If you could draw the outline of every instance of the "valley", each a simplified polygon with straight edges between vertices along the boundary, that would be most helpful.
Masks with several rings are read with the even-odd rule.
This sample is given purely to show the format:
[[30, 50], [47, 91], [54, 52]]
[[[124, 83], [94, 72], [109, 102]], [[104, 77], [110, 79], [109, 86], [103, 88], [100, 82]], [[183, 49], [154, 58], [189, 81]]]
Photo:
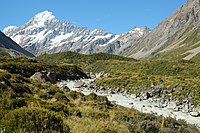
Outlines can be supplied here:
[[[82, 93], [86, 95], [88, 95], [92, 93], [94, 93], [100, 96], [105, 96], [109, 99], [108, 100], [118, 105], [120, 105], [124, 107], [133, 108], [144, 113], [150, 113], [156, 115], [162, 115], [166, 117], [173, 117], [176, 119], [181, 119], [186, 121], [187, 123], [194, 124], [199, 128], [200, 128], [200, 120], [198, 116], [193, 116], [188, 112], [181, 111], [179, 110], [175, 110], [177, 106], [175, 105], [170, 105], [170, 103], [162, 103], [161, 100], [163, 99], [152, 97], [154, 98], [145, 99], [141, 99], [138, 97], [135, 96], [137, 95], [131, 94], [118, 92], [114, 92], [108, 89], [106, 90], [101, 90], [102, 87], [93, 87], [95, 86], [93, 83], [96, 78], [99, 78], [100, 75], [103, 76], [100, 74], [96, 74], [95, 79], [83, 79], [76, 81], [66, 81], [58, 82], [57, 85], [62, 88], [66, 87], [66, 86], [70, 88], [70, 90], [77, 91]], [[78, 87], [77, 84], [80, 84]]]
[[[102, 71], [98, 76], [93, 72], [87, 73], [83, 72], [87, 69], [89, 70], [91, 65], [94, 65], [100, 61], [107, 62], [123, 61], [125, 65], [125, 60], [130, 63], [134, 63], [139, 61], [128, 58], [106, 54], [85, 55], [70, 52], [68, 53], [60, 53], [56, 59], [59, 59], [59, 55], [66, 54], [71, 57], [55, 62], [50, 60], [51, 58], [47, 58], [50, 63], [46, 62], [41, 63], [41, 58], [36, 59], [24, 57], [1, 57], [0, 64], [1, 73], [0, 77], [1, 95], [1, 105], [0, 126], [2, 131], [8, 132], [12, 131], [19, 132], [37, 132], [41, 131], [50, 132], [97, 132], [140, 132], [141, 130], [147, 132], [190, 132], [199, 133], [198, 129], [192, 124], [198, 124], [199, 117], [192, 117], [188, 116], [187, 123], [184, 119], [186, 117], [179, 112], [175, 112], [169, 117], [167, 113], [169, 113], [166, 108], [161, 109], [153, 106], [154, 104], [148, 102], [148, 100], [140, 100], [140, 98], [134, 98], [136, 95], [120, 87], [118, 89], [118, 93], [114, 90], [103, 87], [98, 88], [98, 83], [101, 78], [111, 77], [112, 72], [109, 74]], [[41, 80], [43, 76], [32, 78], [28, 78], [36, 72], [44, 73], [44, 71], [53, 73], [56, 72], [57, 78], [56, 77], [57, 83], [60, 88], [48, 81]], [[161, 129], [162, 118], [162, 113], [165, 117], [164, 119], [165, 125]], [[77, 81], [76, 87], [85, 86], [85, 88], [73, 89]], [[43, 60], [47, 57], [55, 55], [43, 55]], [[84, 71], [76, 66], [81, 66], [86, 69]], [[149, 103], [152, 106], [153, 112], [150, 111]], [[65, 63], [74, 61], [74, 65], [67, 63]], [[97, 78], [96, 80], [92, 79], [88, 79], [89, 77]], [[106, 64], [104, 68], [108, 68], [110, 66]], [[82, 81], [86, 81], [85, 85], [80, 82]], [[86, 59], [89, 63], [84, 65]], [[80, 91], [84, 93], [76, 92], [75, 90]], [[93, 67], [96, 72], [97, 68]], [[90, 84], [91, 80], [94, 83]], [[96, 93], [89, 93], [93, 91]], [[134, 108], [138, 109], [139, 111], [135, 110]], [[25, 121], [26, 125], [23, 124]]]
[[[152, 30], [146, 26], [135, 27], [130, 30], [120, 34], [115, 34], [100, 28], [91, 29], [73, 24], [59, 17], [65, 13], [57, 14], [58, 18], [51, 12], [47, 10], [41, 11], [28, 20], [17, 26], [9, 26], [0, 31], [0, 133], [200, 133], [200, 22], [200, 0], [189, 0], [161, 22]], [[120, 23], [125, 20], [119, 20], [120, 28], [124, 26]], [[113, 22], [112, 25], [119, 22]]]

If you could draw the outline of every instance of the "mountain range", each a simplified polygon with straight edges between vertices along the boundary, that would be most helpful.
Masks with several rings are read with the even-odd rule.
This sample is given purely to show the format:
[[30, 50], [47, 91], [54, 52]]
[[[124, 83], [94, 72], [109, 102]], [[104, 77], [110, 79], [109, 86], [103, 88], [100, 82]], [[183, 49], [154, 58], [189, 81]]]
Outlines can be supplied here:
[[200, 26], [199, 20], [200, 12], [200, 0], [189, 0], [179, 8], [170, 16], [161, 22], [156, 28], [151, 31], [148, 27], [145, 26], [141, 28], [136, 27], [129, 31], [120, 35], [115, 34], [106, 32], [102, 29], [89, 30], [89, 29], [76, 26], [68, 22], [62, 22], [57, 19], [51, 12], [47, 11], [42, 12], [37, 14], [26, 23], [19, 27], [13, 26], [9, 26], [2, 31], [8, 36], [18, 43], [22, 47], [33, 54], [38, 55], [46, 53], [55, 53], [68, 51], [72, 51], [80, 53], [89, 54], [94, 53], [103, 52], [126, 56], [131, 57], [138, 59], [146, 59], [150, 58], [175, 60], [178, 59], [184, 59], [189, 60], [193, 58], [198, 58], [200, 55], [200, 36], [199, 32]]
[[20, 27], [12, 26], [7, 27], [3, 31], [6, 35], [10, 37], [19, 44], [25, 49], [35, 55], [38, 55], [46, 53], [56, 53], [60, 52], [71, 51], [88, 54], [101, 52], [112, 53], [119, 53], [130, 46], [128, 44], [126, 47], [126, 42], [130, 40], [136, 40], [147, 33], [149, 33], [150, 29], [146, 27], [140, 28], [135, 28], [128, 32], [121, 35], [118, 35], [111, 33], [106, 32], [102, 29], [95, 29], [91, 31], [89, 29], [76, 26], [68, 22], [62, 22], [57, 19], [52, 13], [53, 12], [45, 11], [37, 14], [26, 23]]

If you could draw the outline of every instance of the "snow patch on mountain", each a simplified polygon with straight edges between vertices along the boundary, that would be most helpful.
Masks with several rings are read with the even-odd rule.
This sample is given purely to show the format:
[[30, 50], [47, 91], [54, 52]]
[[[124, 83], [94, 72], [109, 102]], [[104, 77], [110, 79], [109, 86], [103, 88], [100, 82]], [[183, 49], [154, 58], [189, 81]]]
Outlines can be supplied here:
[[12, 32], [18, 28], [17, 26], [9, 26], [3, 29], [3, 33], [7, 34]]

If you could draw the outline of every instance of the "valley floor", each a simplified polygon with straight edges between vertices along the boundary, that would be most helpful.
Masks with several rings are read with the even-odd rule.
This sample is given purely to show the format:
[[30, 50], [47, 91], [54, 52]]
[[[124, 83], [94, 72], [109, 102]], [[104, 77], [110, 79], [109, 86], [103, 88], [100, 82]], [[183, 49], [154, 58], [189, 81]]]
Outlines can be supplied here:
[[196, 126], [200, 128], [200, 117], [193, 117], [188, 113], [184, 113], [180, 111], [173, 111], [173, 110], [166, 107], [162, 108], [159, 108], [156, 102], [153, 101], [156, 101], [152, 99], [144, 100], [140, 100], [133, 95], [121, 94], [120, 93], [116, 94], [108, 94], [108, 93], [104, 91], [100, 91], [93, 89], [95, 88], [79, 87], [75, 88], [74, 86], [77, 82], [81, 83], [88, 84], [92, 83], [95, 79], [83, 79], [79, 81], [65, 81], [59, 82], [57, 85], [60, 87], [67, 86], [71, 89], [70, 90], [82, 92], [83, 94], [87, 95], [93, 92], [101, 96], [107, 96], [108, 99], [118, 105], [130, 108], [133, 108], [145, 113], [150, 113], [158, 115], [162, 115], [166, 117], [172, 117], [177, 119], [181, 119], [186, 121], [191, 124], [195, 124]]

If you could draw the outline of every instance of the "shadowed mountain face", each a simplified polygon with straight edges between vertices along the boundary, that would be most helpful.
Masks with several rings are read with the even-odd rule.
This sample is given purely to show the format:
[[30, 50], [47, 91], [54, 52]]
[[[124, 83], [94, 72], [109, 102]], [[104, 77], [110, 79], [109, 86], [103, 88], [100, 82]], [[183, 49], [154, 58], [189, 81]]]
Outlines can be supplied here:
[[199, 22], [200, 14], [200, 1], [198, 0], [189, 0], [188, 2], [175, 11], [172, 15], [167, 18], [156, 27], [155, 29], [145, 36], [144, 36], [137, 41], [135, 42], [133, 41], [128, 43], [132, 43], [132, 47], [123, 52], [122, 55], [124, 55], [132, 57], [139, 59], [152, 57], [168, 59], [187, 59], [187, 60], [191, 59], [199, 53], [200, 53], [200, 32], [199, 34], [200, 26], [200, 20]]
[[30, 53], [22, 48], [15, 42], [0, 31], [0, 45], [1, 51], [3, 50], [9, 54], [10, 55], [20, 55], [24, 54], [24, 55], [33, 57], [34, 55]]

